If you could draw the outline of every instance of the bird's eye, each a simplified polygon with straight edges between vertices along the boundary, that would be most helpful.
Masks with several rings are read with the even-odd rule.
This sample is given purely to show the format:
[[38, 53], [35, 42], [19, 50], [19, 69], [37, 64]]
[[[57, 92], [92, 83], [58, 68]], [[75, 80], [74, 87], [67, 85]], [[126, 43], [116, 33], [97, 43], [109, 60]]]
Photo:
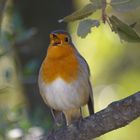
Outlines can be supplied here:
[[65, 42], [69, 42], [69, 38], [67, 36], [65, 39]]

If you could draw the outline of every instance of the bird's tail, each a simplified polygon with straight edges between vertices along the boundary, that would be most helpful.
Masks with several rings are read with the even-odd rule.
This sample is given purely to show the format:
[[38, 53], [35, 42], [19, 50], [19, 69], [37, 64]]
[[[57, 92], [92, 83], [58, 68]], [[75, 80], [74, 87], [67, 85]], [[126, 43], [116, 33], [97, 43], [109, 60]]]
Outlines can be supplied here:
[[94, 104], [91, 98], [89, 98], [88, 105], [89, 113], [90, 115], [94, 114]]

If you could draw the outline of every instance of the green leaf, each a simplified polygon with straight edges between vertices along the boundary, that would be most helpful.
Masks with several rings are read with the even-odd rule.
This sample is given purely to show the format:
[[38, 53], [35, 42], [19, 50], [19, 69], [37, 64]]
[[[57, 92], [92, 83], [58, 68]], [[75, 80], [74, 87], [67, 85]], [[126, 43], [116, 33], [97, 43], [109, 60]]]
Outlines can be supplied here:
[[126, 24], [116, 17], [114, 16], [110, 16], [112, 17], [109, 17], [110, 22], [112, 26], [112, 32], [113, 30], [116, 34], [117, 32], [120, 38], [121, 39], [125, 41], [132, 42], [140, 42], [140, 37], [132, 27]]
[[77, 31], [78, 36], [82, 37], [83, 38], [87, 36], [87, 34], [91, 32], [91, 28], [94, 27], [98, 27], [100, 24], [98, 20], [87, 19], [82, 21], [79, 23], [79, 25]]
[[126, 12], [131, 10], [135, 10], [136, 8], [140, 6], [140, 0], [111, 0], [110, 4], [113, 8], [114, 9], [121, 12]]
[[0, 54], [0, 60], [1, 58], [2, 57], [6, 55], [9, 55], [7, 54], [13, 51], [11, 50], [13, 49], [10, 48], [6, 49], [2, 52]]
[[77, 20], [82, 19], [88, 16], [94, 12], [98, 9], [102, 8], [101, 7], [101, 5], [99, 5], [96, 3], [90, 3], [86, 5], [82, 8], [78, 10], [67, 16], [62, 19], [59, 20], [59, 22], [68, 22]]
[[132, 29], [133, 28], [136, 26], [137, 22], [135, 22], [129, 25]]
[[90, 0], [96, 7], [100, 7], [101, 9], [102, 5], [102, 0]]

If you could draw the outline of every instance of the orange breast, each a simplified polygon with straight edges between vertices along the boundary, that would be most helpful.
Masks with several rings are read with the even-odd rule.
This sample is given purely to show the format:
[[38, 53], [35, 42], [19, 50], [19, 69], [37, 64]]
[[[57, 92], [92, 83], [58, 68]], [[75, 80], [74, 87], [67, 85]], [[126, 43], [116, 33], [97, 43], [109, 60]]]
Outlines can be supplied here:
[[78, 66], [78, 61], [74, 52], [74, 48], [71, 47], [71, 46], [65, 45], [67, 46], [51, 46], [48, 48], [48, 52], [46, 57], [42, 65], [41, 71], [41, 75], [44, 82], [49, 83], [53, 82], [55, 79], [59, 77], [63, 79], [67, 82], [71, 82], [77, 78], [78, 74], [78, 70], [79, 64]]

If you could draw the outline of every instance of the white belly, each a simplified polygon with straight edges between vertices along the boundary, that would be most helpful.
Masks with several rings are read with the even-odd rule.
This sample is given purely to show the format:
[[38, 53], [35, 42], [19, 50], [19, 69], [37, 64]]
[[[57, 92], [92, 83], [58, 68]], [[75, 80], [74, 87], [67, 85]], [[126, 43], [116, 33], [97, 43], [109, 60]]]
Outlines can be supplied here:
[[39, 77], [39, 86], [41, 94], [46, 103], [52, 108], [58, 110], [66, 110], [72, 108], [78, 108], [84, 105], [88, 102], [90, 89], [89, 85], [88, 80], [84, 79], [80, 77], [79, 78], [78, 80], [73, 82], [74, 83], [66, 83], [63, 79], [59, 78], [58, 78], [53, 82], [50, 84], [43, 83], [41, 79]]

